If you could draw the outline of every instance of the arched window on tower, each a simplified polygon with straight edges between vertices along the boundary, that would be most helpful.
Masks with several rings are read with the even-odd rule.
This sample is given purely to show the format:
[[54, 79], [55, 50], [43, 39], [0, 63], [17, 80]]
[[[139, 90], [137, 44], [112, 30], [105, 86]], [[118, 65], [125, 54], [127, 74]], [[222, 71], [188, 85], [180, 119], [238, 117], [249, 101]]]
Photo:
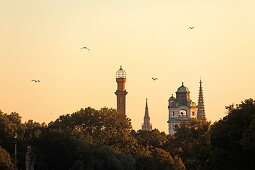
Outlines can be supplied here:
[[187, 117], [187, 111], [185, 110], [180, 110], [179, 115], [179, 117]]

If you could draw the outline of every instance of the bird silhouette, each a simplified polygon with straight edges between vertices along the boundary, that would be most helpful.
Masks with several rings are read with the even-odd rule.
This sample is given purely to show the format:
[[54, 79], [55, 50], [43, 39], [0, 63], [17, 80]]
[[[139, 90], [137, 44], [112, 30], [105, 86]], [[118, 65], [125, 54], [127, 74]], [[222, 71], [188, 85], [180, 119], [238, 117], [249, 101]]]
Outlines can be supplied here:
[[33, 81], [36, 83], [41, 81], [39, 80], [30, 80]]
[[189, 29], [194, 29], [194, 27], [189, 27]]
[[159, 79], [155, 77], [152, 77], [153, 82], [154, 81]]
[[89, 52], [91, 50], [89, 48], [84, 46], [85, 47], [80, 48], [86, 50], [86, 48]]

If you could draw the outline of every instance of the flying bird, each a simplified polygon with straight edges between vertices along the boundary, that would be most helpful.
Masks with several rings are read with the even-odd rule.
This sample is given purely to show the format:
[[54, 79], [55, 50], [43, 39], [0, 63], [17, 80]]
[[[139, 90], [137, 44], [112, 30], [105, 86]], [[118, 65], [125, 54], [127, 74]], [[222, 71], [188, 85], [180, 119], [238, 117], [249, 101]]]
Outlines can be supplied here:
[[152, 77], [153, 82], [154, 81], [159, 79], [155, 77]]
[[89, 48], [84, 46], [85, 47], [80, 48], [85, 50], [86, 50], [86, 49], [90, 51], [90, 49]]
[[189, 29], [194, 29], [194, 27], [189, 27]]
[[41, 81], [39, 80], [30, 80], [33, 81], [36, 83]]

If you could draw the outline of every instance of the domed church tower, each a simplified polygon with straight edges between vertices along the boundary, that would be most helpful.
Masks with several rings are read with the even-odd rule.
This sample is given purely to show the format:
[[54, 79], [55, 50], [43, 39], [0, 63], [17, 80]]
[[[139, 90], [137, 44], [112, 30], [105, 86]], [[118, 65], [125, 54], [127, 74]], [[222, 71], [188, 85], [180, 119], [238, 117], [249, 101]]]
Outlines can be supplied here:
[[195, 102], [192, 102], [191, 98], [190, 100], [190, 92], [188, 88], [184, 86], [183, 82], [182, 85], [177, 89], [176, 94], [176, 99], [173, 95], [169, 98], [168, 102], [169, 102], [168, 106], [169, 112], [169, 118], [168, 122], [169, 130], [169, 134], [174, 134], [175, 132], [174, 128], [182, 123], [184, 123], [188, 121], [193, 118], [197, 118], [197, 106]]
[[128, 93], [125, 88], [126, 78], [126, 73], [122, 68], [122, 66], [120, 66], [120, 68], [116, 73], [116, 75], [117, 89], [115, 93], [117, 97], [117, 112], [121, 114], [125, 114], [126, 102], [126, 94]]

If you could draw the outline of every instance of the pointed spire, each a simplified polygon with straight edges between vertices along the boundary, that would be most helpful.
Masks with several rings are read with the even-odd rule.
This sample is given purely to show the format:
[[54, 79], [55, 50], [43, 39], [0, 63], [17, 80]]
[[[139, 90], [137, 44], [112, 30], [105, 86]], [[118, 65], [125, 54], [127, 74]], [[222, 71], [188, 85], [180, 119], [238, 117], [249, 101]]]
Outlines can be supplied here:
[[150, 120], [148, 108], [147, 97], [146, 99], [145, 114], [144, 118], [144, 122], [142, 126], [142, 130], [148, 130], [148, 131], [152, 130], [152, 124], [151, 126]]
[[202, 84], [201, 77], [200, 78], [199, 85], [200, 83], [199, 89], [198, 104], [198, 109], [197, 116], [198, 120], [206, 120], [205, 112], [204, 103], [203, 92], [202, 88]]
[[144, 122], [148, 120], [150, 121], [150, 119], [148, 110], [147, 97], [146, 100], [145, 111]]

